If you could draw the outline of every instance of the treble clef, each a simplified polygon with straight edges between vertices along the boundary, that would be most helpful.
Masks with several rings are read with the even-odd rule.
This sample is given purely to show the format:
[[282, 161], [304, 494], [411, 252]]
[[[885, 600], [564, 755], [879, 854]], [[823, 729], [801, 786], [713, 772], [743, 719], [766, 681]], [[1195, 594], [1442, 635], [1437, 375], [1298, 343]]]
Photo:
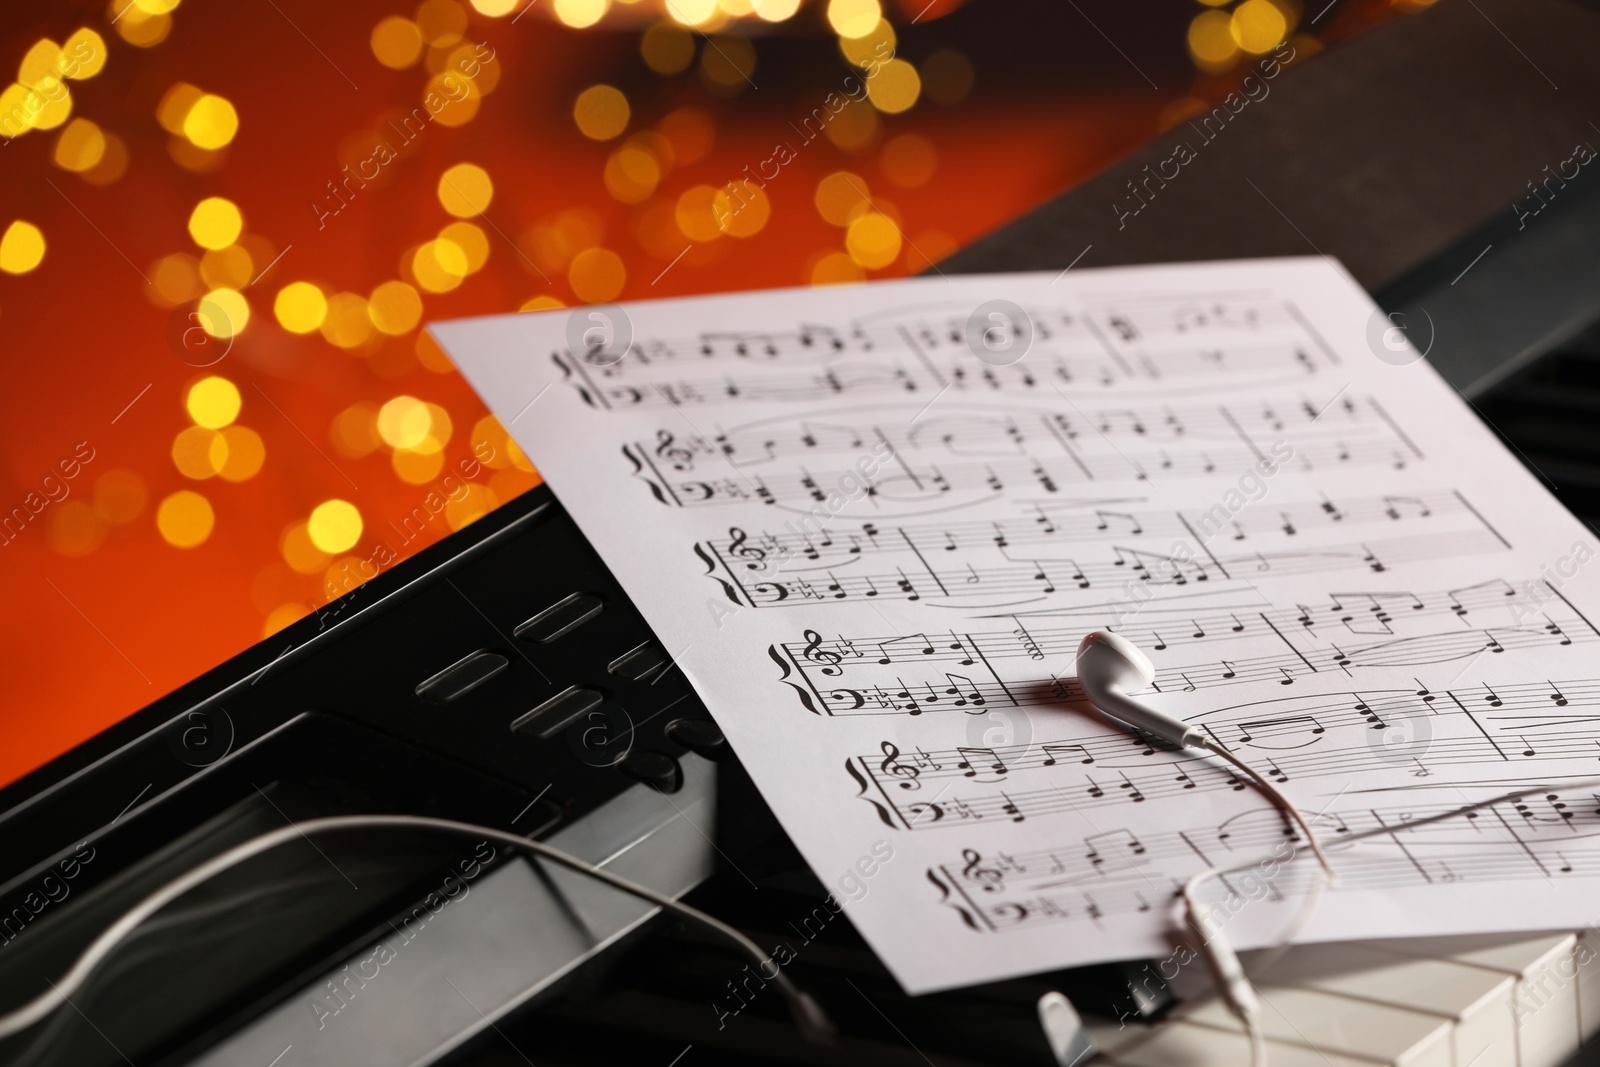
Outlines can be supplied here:
[[807, 629], [802, 635], [809, 641], [803, 652], [804, 658], [813, 663], [821, 664], [821, 674], [835, 676], [842, 674], [839, 664], [842, 658], [838, 652], [820, 647], [823, 640], [817, 631]]
[[764, 562], [767, 555], [765, 550], [753, 544], [748, 544], [748, 534], [739, 527], [729, 527], [730, 542], [728, 547], [731, 554], [745, 560], [747, 568], [753, 570], [765, 570]]
[[694, 468], [694, 454], [690, 449], [676, 444], [674, 435], [666, 430], [659, 430], [658, 435], [658, 444], [655, 450], [658, 457], [671, 462], [675, 470], [686, 471]]
[[885, 757], [880, 766], [881, 772], [900, 778], [899, 783], [902, 789], [913, 790], [920, 789], [920, 771], [915, 765], [899, 762], [900, 751], [892, 742], [884, 741], [880, 747]]
[[966, 863], [962, 873], [964, 878], [980, 883], [984, 891], [993, 892], [1002, 887], [1004, 877], [1001, 871], [995, 868], [983, 866], [982, 856], [974, 850], [967, 849], [961, 854]]

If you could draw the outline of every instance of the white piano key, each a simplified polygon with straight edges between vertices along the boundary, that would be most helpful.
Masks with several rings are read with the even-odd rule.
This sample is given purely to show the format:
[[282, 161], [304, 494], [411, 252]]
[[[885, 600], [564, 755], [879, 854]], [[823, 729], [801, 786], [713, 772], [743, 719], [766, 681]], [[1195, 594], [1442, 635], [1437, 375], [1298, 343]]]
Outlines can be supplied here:
[[1574, 968], [1577, 974], [1578, 1003], [1580, 1034], [1586, 1039], [1600, 1030], [1600, 932], [1592, 928], [1579, 932], [1574, 950]]
[[1513, 1006], [1514, 1027], [1517, 1037], [1520, 1067], [1557, 1067], [1574, 1052], [1580, 1040], [1578, 980], [1574, 970], [1575, 933], [1547, 933], [1543, 934], [1505, 934], [1363, 942], [1372, 949], [1415, 958], [1445, 959], [1516, 977]]
[[[1225, 1031], [1178, 1021], [1158, 1025], [1146, 1039], [1123, 1047], [1111, 1056], [1094, 1061], [1122, 1067], [1241, 1067], [1250, 1063], [1249, 1041], [1242, 1033]], [[1271, 1067], [1373, 1067], [1372, 1061], [1351, 1058], [1335, 1053], [1326, 1053], [1296, 1045], [1268, 1042], [1268, 1062]]]
[[1454, 1024], [1451, 1035], [1455, 1064], [1477, 1067], [1519, 1067], [1512, 998], [1516, 979], [1512, 975], [1446, 960], [1401, 957], [1356, 945], [1323, 944], [1292, 948], [1255, 977], [1258, 987], [1269, 991], [1279, 986], [1316, 989], [1358, 1000], [1407, 1008], [1448, 1019]]
[[[1450, 1019], [1399, 1007], [1366, 1002], [1316, 990], [1256, 986], [1262, 1005], [1262, 1027], [1267, 1037], [1276, 1042], [1303, 1046], [1330, 1055], [1334, 1053], [1405, 1067], [1447, 1067], [1451, 1064]], [[1242, 1028], [1224, 1005], [1214, 999], [1177, 1008], [1174, 1015], [1191, 1022], [1237, 1032]]]

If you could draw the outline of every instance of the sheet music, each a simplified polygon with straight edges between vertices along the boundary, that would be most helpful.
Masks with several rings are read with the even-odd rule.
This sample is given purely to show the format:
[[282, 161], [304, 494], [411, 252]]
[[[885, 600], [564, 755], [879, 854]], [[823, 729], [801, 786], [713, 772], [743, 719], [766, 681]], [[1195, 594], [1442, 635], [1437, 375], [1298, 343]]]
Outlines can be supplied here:
[[[1414, 361], [1357, 284], [1324, 258], [902, 281], [630, 305], [446, 323], [435, 334], [551, 484], [708, 705], [789, 834], [887, 965], [913, 993], [1101, 960], [1169, 954], [1180, 923], [1174, 893], [1207, 865], [1303, 852], [1288, 823], [1219, 759], [1108, 728], [1084, 704], [1072, 657], [1085, 632], [1109, 627], [1142, 645], [1158, 669], [1148, 700], [1186, 716], [1280, 784], [1314, 820], [1341, 874], [1301, 936], [1310, 940], [1588, 925], [1600, 876], [1600, 740], [1600, 600], [1591, 540], [1423, 360]], [[1236, 946], [1270, 944], [1295, 922], [1315, 865], [1281, 862], [1210, 885]]]

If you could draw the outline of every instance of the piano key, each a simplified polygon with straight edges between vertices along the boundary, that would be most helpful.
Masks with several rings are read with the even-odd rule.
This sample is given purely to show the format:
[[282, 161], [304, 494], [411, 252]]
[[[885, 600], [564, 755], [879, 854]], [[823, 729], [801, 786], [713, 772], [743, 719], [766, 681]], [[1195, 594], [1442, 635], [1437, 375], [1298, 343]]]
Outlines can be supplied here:
[[1600, 1030], [1600, 932], [1589, 929], [1579, 933], [1574, 952], [1574, 967], [1577, 977], [1579, 1019], [1581, 1036], [1586, 1039]]
[[[1093, 1061], [1122, 1067], [1239, 1067], [1250, 1063], [1249, 1041], [1243, 1034], [1177, 1021], [1156, 1026], [1147, 1038], [1123, 1046], [1110, 1055]], [[1270, 1067], [1373, 1067], [1373, 1061], [1354, 1058], [1295, 1045], [1268, 1041], [1267, 1056]], [[1448, 1064], [1448, 1059], [1436, 1061], [1442, 1066]]]
[[1510, 975], [1447, 960], [1399, 957], [1357, 945], [1322, 944], [1292, 948], [1256, 976], [1259, 985], [1315, 989], [1359, 1000], [1412, 1009], [1451, 1020], [1454, 1063], [1486, 1067], [1519, 1067], [1512, 1001], [1515, 978]]
[[1517, 985], [1514, 991], [1513, 1012], [1520, 1067], [1555, 1067], [1572, 1054], [1580, 1038], [1577, 981], [1572, 969], [1577, 936], [1572, 933], [1517, 933], [1445, 938], [1405, 939], [1361, 942], [1372, 949], [1415, 958], [1444, 959], [1515, 977]]
[[[1451, 1066], [1450, 1020], [1401, 1007], [1372, 1003], [1314, 990], [1281, 987], [1268, 984], [1256, 985], [1262, 1005], [1262, 1030], [1271, 1041], [1307, 1047], [1328, 1055], [1336, 1053], [1349, 1057], [1412, 1067], [1447, 1067]], [[1240, 1024], [1218, 1000], [1208, 1000], [1191, 1005], [1180, 1005], [1173, 1015], [1191, 1023], [1242, 1033]]]

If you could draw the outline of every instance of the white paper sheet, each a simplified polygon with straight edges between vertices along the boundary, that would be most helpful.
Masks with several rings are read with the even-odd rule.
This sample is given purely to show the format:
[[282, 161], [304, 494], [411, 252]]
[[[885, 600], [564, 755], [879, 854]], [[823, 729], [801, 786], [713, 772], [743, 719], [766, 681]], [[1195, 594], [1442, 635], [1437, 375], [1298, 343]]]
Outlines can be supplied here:
[[[1331, 261], [1313, 258], [896, 282], [518, 315], [436, 325], [436, 336], [550, 482], [710, 708], [783, 825], [866, 938], [908, 990], [922, 992], [1050, 968], [1171, 952], [1177, 887], [1206, 865], [1291, 853], [1284, 820], [1213, 757], [1177, 753], [1106, 727], [1081, 704], [1072, 655], [1084, 632], [1110, 626], [1144, 646], [1160, 670], [1150, 701], [1188, 717], [1279, 782], [1316, 820], [1342, 875], [1301, 936], [1308, 940], [1591, 925], [1600, 909], [1600, 797], [1585, 781], [1600, 773], [1600, 597], [1590, 536], [1498, 442], [1364, 295]], [[1215, 887], [1210, 895], [1237, 946], [1269, 943], [1293, 923], [1313, 867], [1297, 859]], [[1408, 825], [1517, 788], [1522, 796], [1407, 829]]]

